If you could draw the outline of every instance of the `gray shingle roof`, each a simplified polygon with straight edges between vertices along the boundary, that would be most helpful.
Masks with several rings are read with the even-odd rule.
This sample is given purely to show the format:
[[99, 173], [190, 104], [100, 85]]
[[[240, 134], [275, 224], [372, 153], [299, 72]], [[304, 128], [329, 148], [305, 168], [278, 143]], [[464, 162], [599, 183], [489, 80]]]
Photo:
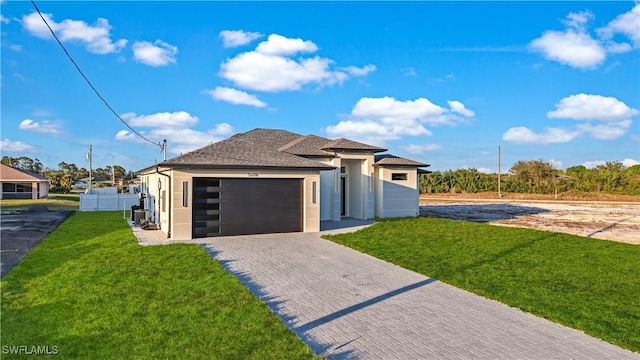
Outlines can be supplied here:
[[340, 138], [335, 140], [330, 141], [324, 145], [323, 149], [328, 150], [360, 150], [378, 152], [383, 152], [388, 149], [385, 149], [370, 145], [350, 140], [344, 138]]
[[333, 169], [333, 167], [279, 150], [277, 149], [297, 139], [301, 136], [284, 130], [256, 129], [245, 133], [237, 134], [225, 140], [212, 144], [161, 163], [162, 166], [189, 166], [225, 168], [230, 167], [265, 167], [290, 168]]
[[334, 154], [322, 150], [325, 144], [331, 141], [325, 138], [313, 135], [306, 136], [302, 136], [295, 140], [284, 146], [277, 149], [291, 154], [302, 156], [315, 156], [332, 157]]
[[399, 166], [422, 167], [427, 167], [431, 165], [422, 163], [408, 159], [399, 157], [393, 155], [387, 154], [381, 155], [375, 155], [375, 161], [374, 165], [383, 166]]
[[[335, 140], [331, 140], [313, 135], [304, 136], [283, 130], [261, 129], [255, 129], [248, 132], [237, 134], [229, 138], [165, 161], [158, 165], [164, 166], [181, 167], [228, 168], [259, 167], [274, 168], [334, 169], [334, 167], [304, 157], [332, 157], [333, 153], [325, 150], [355, 150], [375, 152], [387, 151], [381, 148], [342, 138]], [[430, 165], [391, 155], [375, 155], [375, 165], [382, 166], [396, 166], [426, 167]]]

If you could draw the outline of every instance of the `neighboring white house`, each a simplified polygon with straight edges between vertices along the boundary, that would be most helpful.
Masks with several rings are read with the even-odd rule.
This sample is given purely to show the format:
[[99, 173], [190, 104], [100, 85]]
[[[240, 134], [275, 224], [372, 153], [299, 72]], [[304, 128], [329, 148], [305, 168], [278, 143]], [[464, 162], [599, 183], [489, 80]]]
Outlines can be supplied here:
[[47, 198], [48, 196], [50, 185], [50, 180], [36, 174], [34, 174], [21, 170], [2, 164], [0, 164], [0, 182], [2, 186], [2, 192], [0, 195], [0, 199], [38, 199]]
[[375, 155], [387, 150], [347, 139], [332, 140], [312, 135], [304, 136], [281, 130], [255, 129], [177, 157], [140, 171], [142, 192], [145, 196], [145, 208], [152, 211], [152, 219], [169, 238], [179, 240], [202, 237], [280, 232], [315, 232], [320, 230], [320, 221], [327, 220], [339, 221], [344, 218], [365, 219], [384, 217], [417, 216], [419, 212], [418, 198], [419, 190], [418, 168], [430, 165], [390, 155]]

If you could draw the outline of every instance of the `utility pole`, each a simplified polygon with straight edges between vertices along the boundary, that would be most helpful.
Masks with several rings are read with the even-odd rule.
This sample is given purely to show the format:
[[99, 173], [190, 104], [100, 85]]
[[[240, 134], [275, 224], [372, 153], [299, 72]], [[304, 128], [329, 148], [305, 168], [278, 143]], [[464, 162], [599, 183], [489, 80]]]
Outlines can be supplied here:
[[167, 140], [165, 139], [164, 138], [162, 147], [163, 153], [163, 160], [166, 161], [167, 144]]
[[498, 197], [499, 199], [502, 198], [501, 191], [501, 148], [502, 147], [498, 146]]
[[89, 161], [89, 188], [92, 188], [92, 149], [92, 145], [90, 145], [89, 148], [89, 152], [87, 155], [87, 157]]
[[115, 170], [114, 155], [112, 155], [112, 185], [115, 186]]

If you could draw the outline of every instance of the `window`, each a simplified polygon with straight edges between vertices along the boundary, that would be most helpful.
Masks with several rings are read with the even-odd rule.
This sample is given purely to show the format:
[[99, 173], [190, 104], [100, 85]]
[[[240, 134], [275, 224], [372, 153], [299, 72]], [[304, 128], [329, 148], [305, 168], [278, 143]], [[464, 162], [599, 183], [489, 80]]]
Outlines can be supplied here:
[[407, 180], [407, 173], [392, 173], [391, 179], [393, 180], [391, 181], [398, 181]]
[[3, 183], [2, 186], [2, 191], [5, 192], [16, 192], [16, 187], [14, 183]]
[[188, 181], [184, 181], [183, 184], [183, 197], [182, 206], [184, 207], [188, 207], [188, 197], [189, 183]]
[[31, 187], [30, 185], [20, 184], [16, 184], [16, 192], [31, 192]]
[[317, 185], [316, 181], [313, 181], [312, 184], [312, 203], [315, 204], [316, 204], [317, 190]]

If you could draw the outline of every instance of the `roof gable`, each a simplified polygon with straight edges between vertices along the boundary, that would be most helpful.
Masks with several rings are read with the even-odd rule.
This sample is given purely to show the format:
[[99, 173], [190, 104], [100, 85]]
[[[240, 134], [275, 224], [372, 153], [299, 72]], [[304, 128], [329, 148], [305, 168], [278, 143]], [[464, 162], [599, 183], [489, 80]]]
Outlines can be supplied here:
[[307, 136], [301, 136], [297, 139], [283, 146], [277, 150], [282, 151], [292, 154], [302, 156], [318, 156], [331, 157], [334, 155], [322, 150], [325, 144], [331, 141], [325, 138], [313, 135], [309, 135]]
[[374, 159], [375, 159], [374, 165], [381, 166], [399, 166], [420, 167], [427, 167], [431, 165], [414, 161], [409, 159], [403, 158], [389, 154], [383, 154], [381, 155], [375, 155]]
[[383, 152], [388, 149], [385, 149], [370, 145], [343, 138], [341, 138], [334, 140], [330, 141], [324, 145], [323, 150], [357, 150], [362, 151]]

